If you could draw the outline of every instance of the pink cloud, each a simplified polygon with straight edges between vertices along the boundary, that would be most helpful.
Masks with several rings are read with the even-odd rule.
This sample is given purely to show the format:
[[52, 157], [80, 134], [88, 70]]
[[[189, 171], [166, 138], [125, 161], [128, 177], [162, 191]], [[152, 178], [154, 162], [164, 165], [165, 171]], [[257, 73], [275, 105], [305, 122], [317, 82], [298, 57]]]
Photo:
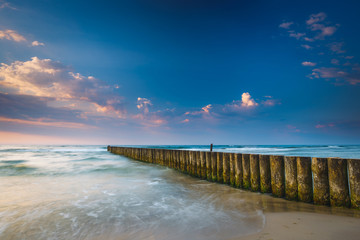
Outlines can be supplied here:
[[335, 43], [330, 44], [330, 50], [336, 53], [345, 53], [345, 52], [342, 48], [344, 44], [343, 42], [333, 42]]
[[290, 32], [289, 36], [297, 39], [298, 40], [302, 37], [306, 35], [305, 33], [300, 33]]
[[27, 120], [22, 119], [18, 119], [2, 117], [0, 115], [0, 122], [6, 122], [18, 124], [29, 125], [43, 126], [50, 127], [67, 128], [71, 128], [84, 129], [97, 128], [94, 126], [92, 126], [81, 123], [69, 122], [60, 122], [52, 119], [42, 118]]
[[300, 45], [304, 48], [308, 50], [313, 48], [312, 47], [306, 44], [302, 44], [304, 45]]
[[335, 127], [335, 124], [331, 123], [327, 124], [318, 124], [314, 127], [319, 129], [322, 128]]
[[302, 65], [305, 66], [315, 66], [316, 64], [317, 63], [306, 61], [302, 62]]
[[293, 23], [294, 22], [284, 22], [279, 25], [280, 28], [289, 29], [290, 27]]
[[318, 22], [322, 22], [327, 16], [324, 12], [321, 12], [317, 14], [311, 14], [309, 18], [306, 22], [307, 25], [311, 25]]

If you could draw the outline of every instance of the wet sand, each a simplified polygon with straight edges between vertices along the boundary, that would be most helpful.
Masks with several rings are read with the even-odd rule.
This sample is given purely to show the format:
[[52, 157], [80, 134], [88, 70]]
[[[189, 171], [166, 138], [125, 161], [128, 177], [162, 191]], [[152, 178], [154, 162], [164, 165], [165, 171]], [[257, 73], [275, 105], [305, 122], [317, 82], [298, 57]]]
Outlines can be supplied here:
[[318, 240], [335, 240], [342, 239], [351, 240], [360, 239], [360, 218], [334, 215], [298, 212], [284, 212], [280, 213], [270, 213], [266, 214], [266, 221], [264, 229], [261, 232], [240, 238], [242, 240]]

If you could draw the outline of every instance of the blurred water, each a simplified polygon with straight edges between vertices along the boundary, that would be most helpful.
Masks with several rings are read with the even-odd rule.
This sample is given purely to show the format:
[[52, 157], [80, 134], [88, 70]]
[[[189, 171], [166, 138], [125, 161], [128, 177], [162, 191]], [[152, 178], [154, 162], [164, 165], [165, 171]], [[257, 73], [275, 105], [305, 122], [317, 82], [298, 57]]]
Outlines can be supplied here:
[[[0, 239], [132, 239], [194, 239], [232, 239], [260, 231], [264, 225], [266, 212], [283, 211], [301, 211], [331, 213], [330, 208], [315, 206], [273, 198], [267, 195], [248, 192], [222, 185], [207, 182], [187, 176], [168, 168], [132, 160], [125, 157], [108, 153], [105, 146], [0, 146]], [[340, 210], [339, 214], [352, 215], [351, 210]]]

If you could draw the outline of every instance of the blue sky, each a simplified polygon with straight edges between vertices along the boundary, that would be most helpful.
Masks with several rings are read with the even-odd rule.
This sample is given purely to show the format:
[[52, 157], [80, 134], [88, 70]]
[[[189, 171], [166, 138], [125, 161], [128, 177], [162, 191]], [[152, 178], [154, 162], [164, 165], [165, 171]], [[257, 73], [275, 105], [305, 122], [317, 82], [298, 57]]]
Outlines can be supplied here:
[[358, 13], [360, 5], [357, 1], [114, 1], [66, 1], [48, 0], [20, 1], [0, 0], [0, 117], [0, 143], [109, 144], [233, 144], [360, 144], [360, 17]]

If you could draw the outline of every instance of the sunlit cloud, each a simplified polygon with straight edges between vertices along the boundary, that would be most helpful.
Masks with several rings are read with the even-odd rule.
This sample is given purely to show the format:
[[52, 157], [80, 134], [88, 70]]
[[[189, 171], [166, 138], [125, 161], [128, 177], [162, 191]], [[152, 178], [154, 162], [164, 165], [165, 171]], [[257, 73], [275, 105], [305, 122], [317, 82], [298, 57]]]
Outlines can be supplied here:
[[55, 108], [64, 108], [81, 111], [83, 117], [88, 115], [109, 117], [124, 118], [126, 113], [121, 107], [121, 97], [110, 93], [110, 87], [103, 83], [99, 80], [91, 76], [84, 76], [78, 73], [73, 72], [67, 67], [58, 62], [47, 59], [41, 59], [34, 57], [29, 61], [16, 61], [10, 64], [6, 64], [2, 63], [0, 69], [0, 92], [12, 94], [35, 96], [36, 97], [48, 98], [47, 102], [48, 106]]
[[26, 41], [26, 38], [20, 34], [18, 33], [14, 30], [8, 29], [8, 30], [0, 31], [0, 39], [4, 39], [17, 42], [21, 42]]
[[258, 106], [258, 102], [257, 104], [253, 98], [252, 98], [248, 92], [246, 92], [242, 94], [241, 107], [249, 108], [253, 107]]
[[305, 61], [301, 63], [303, 64], [301, 65], [306, 66], [316, 66], [316, 63], [307, 61]]
[[30, 44], [33, 46], [45, 46], [45, 44], [38, 41], [34, 41]]
[[81, 123], [69, 122], [60, 122], [53, 119], [42, 118], [36, 119], [26, 120], [22, 119], [18, 119], [2, 117], [0, 115], [0, 122], [15, 123], [15, 124], [28, 125], [44, 126], [49, 127], [67, 128], [86, 129], [97, 128], [94, 126], [92, 126]]

